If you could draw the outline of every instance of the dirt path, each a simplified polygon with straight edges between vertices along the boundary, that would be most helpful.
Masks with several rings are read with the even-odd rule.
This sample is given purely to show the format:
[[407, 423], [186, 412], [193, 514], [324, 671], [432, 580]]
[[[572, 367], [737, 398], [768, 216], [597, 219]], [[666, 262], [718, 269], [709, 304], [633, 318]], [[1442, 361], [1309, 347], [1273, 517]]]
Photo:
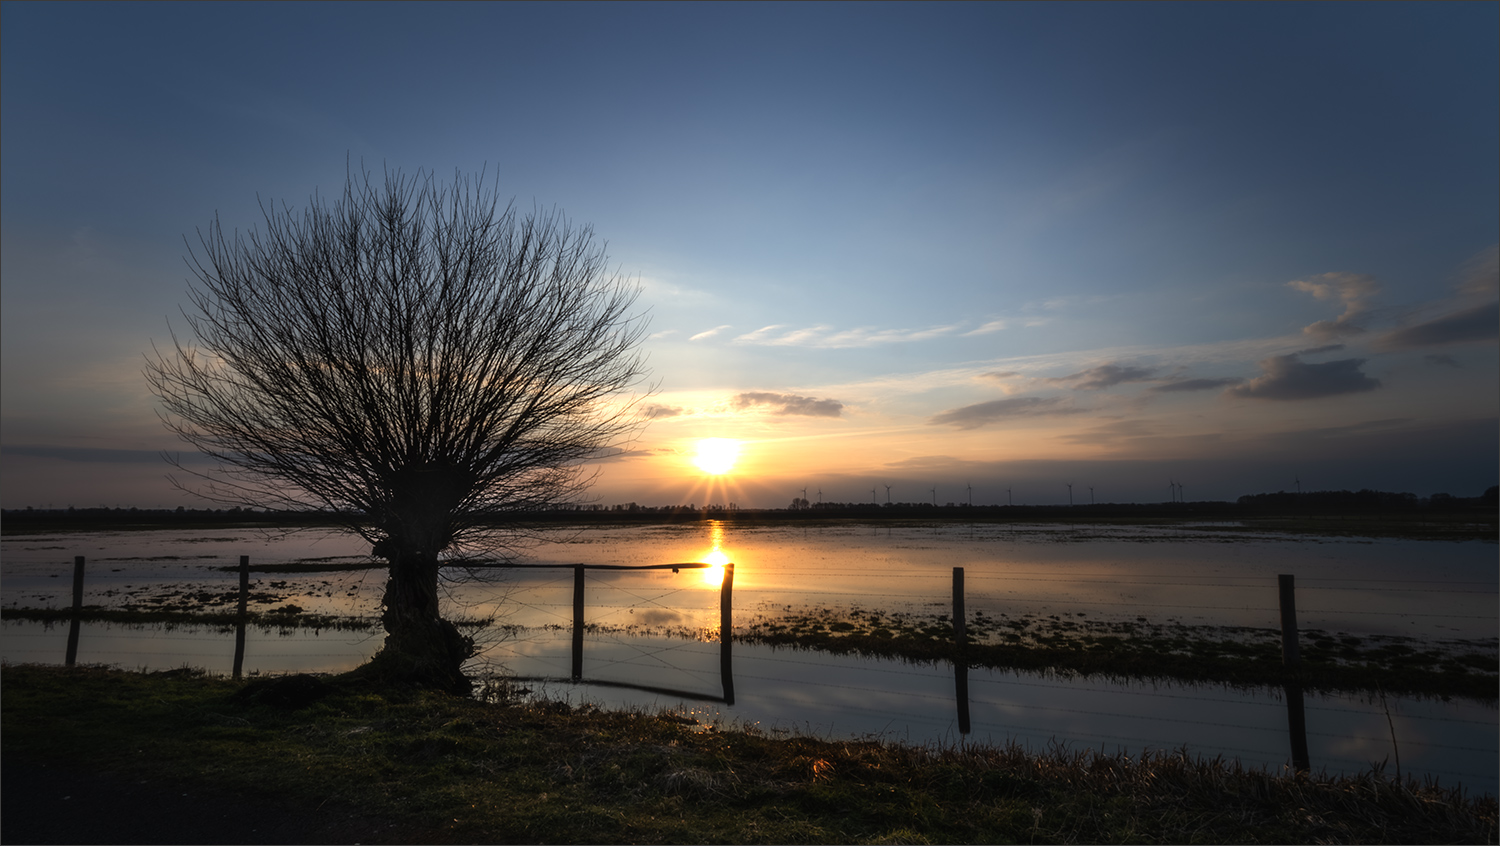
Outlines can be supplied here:
[[7, 754], [0, 757], [0, 844], [331, 844], [421, 842], [421, 834], [353, 812], [348, 807], [270, 805], [256, 796], [198, 788], [190, 784], [132, 779], [118, 774], [96, 772], [74, 765], [49, 763]]

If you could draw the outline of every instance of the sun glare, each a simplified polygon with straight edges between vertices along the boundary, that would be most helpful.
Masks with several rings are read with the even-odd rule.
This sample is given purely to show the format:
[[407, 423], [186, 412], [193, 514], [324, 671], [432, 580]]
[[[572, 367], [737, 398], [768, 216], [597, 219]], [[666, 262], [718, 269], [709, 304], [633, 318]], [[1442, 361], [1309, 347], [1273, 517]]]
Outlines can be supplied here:
[[706, 474], [713, 475], [721, 475], [729, 472], [733, 467], [740, 454], [741, 442], [733, 439], [711, 438], [698, 441], [696, 456], [693, 460], [694, 465]]

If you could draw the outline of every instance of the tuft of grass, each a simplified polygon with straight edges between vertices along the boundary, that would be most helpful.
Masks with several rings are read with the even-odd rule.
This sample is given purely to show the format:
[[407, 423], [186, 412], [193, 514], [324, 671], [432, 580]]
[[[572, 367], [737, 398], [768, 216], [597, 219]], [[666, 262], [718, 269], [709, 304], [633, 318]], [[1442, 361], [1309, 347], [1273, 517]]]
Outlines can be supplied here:
[[7, 754], [88, 766], [112, 773], [225, 788], [298, 810], [333, 802], [397, 821], [405, 837], [422, 842], [717, 842], [754, 843], [1112, 842], [1418, 842], [1495, 843], [1496, 800], [1370, 772], [1354, 777], [1265, 772], [1172, 751], [1133, 756], [1057, 748], [1038, 754], [1013, 746], [911, 746], [880, 742], [777, 737], [668, 712], [614, 711], [525, 698], [502, 679], [484, 688], [484, 701], [413, 691], [377, 691], [341, 686], [297, 711], [271, 706], [265, 697], [239, 695], [246, 685], [186, 670], [151, 674], [19, 665], [0, 668], [5, 694], [0, 707]]

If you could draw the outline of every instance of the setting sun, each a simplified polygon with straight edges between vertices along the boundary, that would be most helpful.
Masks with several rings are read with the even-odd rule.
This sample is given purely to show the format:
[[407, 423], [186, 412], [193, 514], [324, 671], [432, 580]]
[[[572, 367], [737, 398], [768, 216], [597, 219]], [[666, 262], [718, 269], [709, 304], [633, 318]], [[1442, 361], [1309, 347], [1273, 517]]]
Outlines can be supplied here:
[[721, 475], [731, 471], [741, 451], [741, 442], [733, 439], [710, 438], [697, 441], [697, 453], [693, 461], [694, 465], [705, 473], [712, 475]]

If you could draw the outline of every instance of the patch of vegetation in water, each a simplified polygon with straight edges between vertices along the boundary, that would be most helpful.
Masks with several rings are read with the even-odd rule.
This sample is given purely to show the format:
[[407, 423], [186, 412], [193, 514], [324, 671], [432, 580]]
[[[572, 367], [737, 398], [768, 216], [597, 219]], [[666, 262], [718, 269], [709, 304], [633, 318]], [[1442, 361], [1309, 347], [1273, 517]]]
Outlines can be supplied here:
[[[1277, 685], [1295, 681], [1310, 689], [1374, 691], [1495, 701], [1500, 687], [1500, 643], [1495, 639], [1427, 642], [1399, 636], [1332, 634], [1319, 630], [1303, 630], [1299, 638], [1300, 666], [1293, 672], [1283, 666], [1279, 629], [1153, 623], [1144, 617], [1131, 621], [1094, 621], [1082, 616], [1029, 614], [989, 616], [977, 611], [967, 619], [964, 659], [969, 666], [1027, 670], [1050, 670], [1117, 678], [1158, 678], [1239, 685]], [[757, 617], [736, 631], [736, 640], [775, 646], [923, 661], [953, 661], [960, 655], [949, 615], [825, 608]]]
[[390, 842], [881, 843], [979, 842], [1296, 843], [1495, 843], [1496, 799], [1392, 778], [1378, 769], [1352, 776], [1269, 772], [1177, 751], [1130, 756], [1056, 747], [1039, 753], [1011, 745], [912, 746], [878, 741], [821, 739], [704, 722], [687, 712], [609, 711], [528, 697], [502, 680], [488, 686], [481, 701], [410, 691], [377, 691], [323, 678], [319, 695], [293, 705], [244, 692], [265, 681], [235, 682], [185, 670], [143, 675], [98, 668], [3, 667], [3, 729], [7, 755], [243, 795], [285, 814], [314, 814], [328, 802], [396, 824], [385, 836]]
[[[143, 627], [164, 626], [169, 630], [181, 627], [206, 627], [222, 632], [233, 631], [240, 619], [235, 611], [218, 611], [163, 609], [143, 609], [84, 606], [78, 614], [79, 621]], [[299, 629], [345, 631], [367, 631], [380, 629], [381, 623], [375, 618], [307, 613], [297, 605], [290, 604], [265, 611], [249, 611], [245, 617], [245, 626], [267, 631]], [[74, 616], [70, 608], [0, 608], [0, 619], [35, 621], [48, 626], [68, 624]]]

